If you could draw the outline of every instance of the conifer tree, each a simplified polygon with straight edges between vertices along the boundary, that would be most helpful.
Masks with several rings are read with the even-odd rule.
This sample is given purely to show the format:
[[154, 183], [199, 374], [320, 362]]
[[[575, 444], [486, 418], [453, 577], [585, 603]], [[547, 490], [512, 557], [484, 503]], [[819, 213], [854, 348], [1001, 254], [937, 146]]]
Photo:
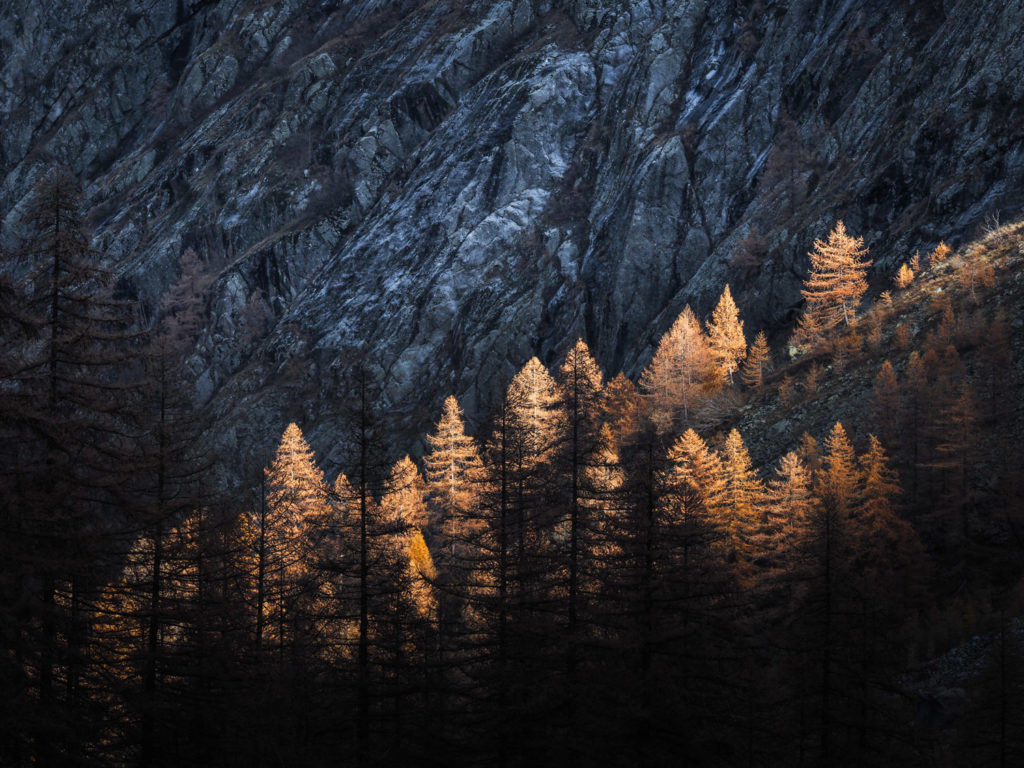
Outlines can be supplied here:
[[425, 501], [426, 485], [416, 466], [407, 454], [395, 464], [385, 485], [380, 504], [384, 519], [399, 531], [411, 535], [414, 530], [423, 530], [428, 520], [428, 515]]
[[876, 587], [883, 585], [890, 599], [899, 599], [904, 612], [909, 601], [911, 585], [921, 577], [925, 556], [914, 528], [896, 515], [895, 502], [901, 491], [896, 473], [889, 465], [888, 457], [880, 441], [873, 435], [869, 435], [869, 449], [858, 459], [861, 473], [859, 494], [853, 528], [859, 540], [854, 544], [862, 567], [861, 574]]
[[623, 551], [619, 537], [625, 527], [623, 490], [626, 480], [626, 474], [613, 432], [609, 424], [602, 424], [592, 462], [583, 468], [583, 486], [588, 489], [588, 494], [581, 501], [591, 522], [589, 532], [592, 539], [593, 561], [585, 570], [587, 583], [584, 590], [590, 599], [596, 599], [604, 584], [603, 575], [620, 563]]
[[578, 339], [558, 371], [559, 389], [563, 396], [563, 407], [566, 429], [561, 456], [569, 482], [569, 495], [565, 523], [567, 527], [566, 578], [566, 626], [568, 639], [566, 666], [570, 730], [574, 721], [577, 696], [577, 670], [579, 659], [581, 608], [585, 601], [581, 596], [581, 574], [592, 556], [590, 531], [591, 521], [586, 518], [585, 499], [594, 495], [594, 489], [585, 487], [586, 469], [594, 463], [600, 426], [600, 415], [603, 374], [582, 339]]
[[765, 376], [771, 369], [771, 354], [764, 331], [759, 331], [744, 360], [741, 375], [743, 382], [749, 389], [759, 391], [763, 385]]
[[767, 493], [768, 523], [765, 527], [766, 550], [775, 551], [780, 565], [792, 564], [802, 531], [806, 530], [812, 518], [815, 501], [811, 489], [811, 475], [796, 452], [791, 451], [781, 458], [774, 477], [769, 480]]
[[561, 432], [563, 416], [559, 406], [561, 398], [556, 382], [537, 358], [533, 356], [512, 380], [507, 391], [506, 398], [512, 406], [511, 414], [514, 420], [516, 429], [521, 432], [524, 467], [531, 469], [550, 461], [552, 452]]
[[647, 415], [646, 400], [639, 393], [635, 384], [621, 372], [607, 383], [602, 400], [602, 423], [607, 424], [616, 447], [632, 442], [641, 430]]
[[971, 483], [973, 472], [977, 459], [977, 445], [979, 437], [974, 396], [970, 382], [963, 378], [951, 402], [940, 409], [940, 422], [943, 426], [936, 445], [938, 457], [935, 465], [946, 471], [951, 481], [951, 490], [948, 496], [958, 516], [961, 535], [966, 542], [969, 532], [969, 509], [972, 496]]
[[83, 199], [78, 183], [67, 171], [55, 170], [38, 182], [21, 217], [20, 247], [0, 263], [2, 290], [11, 301], [0, 314], [4, 321], [4, 383], [0, 407], [0, 440], [3, 504], [0, 584], [10, 585], [0, 595], [2, 605], [19, 607], [12, 615], [0, 608], [0, 622], [10, 627], [9, 649], [15, 666], [18, 733], [28, 734], [24, 748], [25, 760], [52, 764], [82, 751], [89, 725], [83, 705], [85, 693], [80, 684], [90, 664], [86, 606], [93, 600], [105, 557], [120, 544], [114, 534], [132, 495], [127, 490], [137, 448], [136, 431], [129, 418], [138, 399], [133, 318], [128, 305], [113, 298], [112, 280], [101, 253], [92, 248], [82, 215]]
[[[729, 697], [722, 689], [728, 676], [714, 661], [718, 653], [728, 654], [735, 650], [736, 628], [730, 624], [728, 596], [735, 594], [735, 580], [720, 563], [729, 503], [721, 459], [692, 428], [674, 442], [656, 488], [654, 514], [647, 521], [640, 540], [645, 546], [638, 609], [644, 631], [639, 636], [653, 644], [646, 648], [647, 666], [644, 684], [653, 689], [648, 703], [655, 708], [654, 725], [662, 727], [673, 720], [689, 722], [701, 712], [716, 711]], [[648, 735], [653, 743], [640, 748], [648, 751], [659, 742], [658, 736]]]
[[669, 432], [674, 425], [689, 426], [700, 410], [721, 385], [721, 380], [700, 322], [688, 305], [661, 340], [651, 362], [641, 375], [639, 386], [651, 401], [652, 419], [661, 432]]
[[738, 317], [738, 309], [732, 297], [729, 285], [727, 284], [712, 314], [712, 318], [708, 325], [708, 343], [711, 353], [722, 376], [732, 385], [734, 372], [738, 369], [740, 361], [745, 357], [747, 346], [743, 331], [743, 324]]
[[[846, 590], [850, 587], [846, 572], [849, 546], [847, 523], [856, 500], [858, 473], [854, 451], [841, 424], [836, 422], [825, 441], [821, 465], [813, 474], [815, 502], [811, 507], [812, 515], [796, 536], [797, 561], [793, 567], [808, 586], [798, 610], [797, 641], [803, 645], [803, 653], [813, 659], [813, 669], [809, 668], [805, 658], [800, 675], [801, 698], [815, 702], [814, 708], [818, 713], [818, 755], [820, 764], [831, 764], [843, 703], [840, 694], [843, 689], [840, 649], [845, 640], [841, 619]], [[812, 452], [817, 454], [817, 446], [812, 439], [804, 439], [805, 463], [813, 463]], [[809, 736], [802, 727], [801, 742]], [[800, 707], [806, 711], [807, 704], [801, 701]]]
[[424, 463], [431, 519], [427, 528], [451, 559], [458, 541], [465, 542], [474, 533], [474, 523], [483, 475], [483, 469], [478, 449], [473, 438], [466, 434], [462, 411], [455, 397], [450, 395], [445, 401], [441, 417], [433, 434], [427, 435], [428, 451], [424, 457]]
[[436, 619], [436, 597], [433, 593], [432, 584], [437, 580], [437, 573], [428, 547], [422, 534], [419, 530], [414, 530], [409, 537], [408, 554], [413, 586], [412, 597], [416, 610], [421, 617], [431, 620]]
[[900, 412], [899, 388], [894, 368], [889, 361], [885, 359], [875, 380], [870, 406], [870, 413], [871, 421], [877, 433], [883, 438], [883, 442], [891, 446], [894, 445], [897, 432]]
[[825, 308], [821, 305], [807, 303], [800, 317], [797, 321], [795, 330], [790, 342], [790, 357], [795, 356], [799, 350], [815, 350], [824, 344], [826, 331], [828, 326], [825, 317]]
[[822, 469], [817, 473], [816, 492], [826, 506], [838, 517], [848, 516], [855, 501], [858, 474], [855, 453], [844, 428], [840, 422], [835, 422], [825, 441], [825, 452]]
[[741, 576], [748, 576], [755, 561], [768, 553], [759, 550], [758, 541], [760, 532], [766, 522], [765, 493], [764, 485], [752, 467], [749, 455], [738, 430], [732, 429], [727, 436], [722, 454], [722, 464], [727, 502], [723, 522], [724, 538], [723, 545], [727, 559], [736, 564], [736, 569]]
[[181, 256], [179, 277], [161, 301], [157, 319], [147, 335], [143, 356], [144, 374], [133, 420], [142, 431], [140, 454], [131, 482], [134, 494], [139, 500], [138, 522], [147, 528], [152, 558], [148, 572], [151, 580], [145, 587], [148, 594], [147, 662], [144, 673], [141, 739], [140, 766], [147, 768], [156, 760], [156, 705], [159, 676], [161, 626], [166, 622], [163, 603], [164, 529], [197, 503], [193, 490], [211, 463], [201, 455], [200, 423], [191, 399], [193, 381], [184, 359], [193, 342], [200, 322], [207, 278], [204, 267], [193, 250], [187, 249]]
[[267, 516], [263, 570], [265, 596], [263, 625], [282, 659], [286, 649], [309, 641], [314, 609], [324, 585], [317, 546], [330, 526], [330, 513], [322, 471], [316, 466], [313, 452], [296, 423], [291, 423], [284, 432], [272, 463], [266, 470]]
[[901, 442], [904, 460], [909, 471], [910, 479], [909, 498], [918, 500], [922, 482], [922, 473], [921, 469], [927, 455], [922, 446], [928, 411], [928, 374], [924, 360], [915, 349], [910, 355], [904, 370], [899, 390], [899, 399], [901, 410], [900, 426]]
[[894, 279], [894, 284], [898, 289], [903, 290], [910, 286], [914, 278], [914, 271], [905, 262], [899, 269]]
[[667, 454], [671, 467], [668, 484], [689, 508], [713, 518], [718, 518], [724, 511], [728, 503], [724, 469], [720, 458], [693, 429], [688, 429], [673, 445]]
[[816, 240], [810, 254], [810, 272], [804, 283], [802, 294], [806, 302], [805, 314], [813, 313], [826, 333], [840, 324], [849, 325], [854, 322], [858, 305], [867, 287], [866, 274], [871, 265], [862, 238], [848, 235], [844, 223], [839, 221], [826, 241]]
[[934, 267], [945, 260], [948, 257], [952, 250], [944, 241], [941, 241], [929, 256], [929, 266]]

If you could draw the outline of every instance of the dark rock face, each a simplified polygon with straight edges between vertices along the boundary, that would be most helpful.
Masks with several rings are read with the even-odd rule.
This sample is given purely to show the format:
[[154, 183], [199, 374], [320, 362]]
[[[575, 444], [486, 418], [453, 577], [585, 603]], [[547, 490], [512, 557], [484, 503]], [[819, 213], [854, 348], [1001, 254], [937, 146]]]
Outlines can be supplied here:
[[167, 0], [66, 3], [13, 0], [0, 8], [0, 206], [7, 234], [18, 229], [20, 204], [41, 168], [58, 160], [85, 181], [98, 241], [151, 306], [174, 277], [179, 253], [191, 245], [217, 269], [207, 320], [190, 363], [198, 376], [197, 398], [212, 404], [222, 445], [250, 454], [274, 442], [289, 418], [301, 421], [318, 450], [328, 449], [346, 402], [346, 368], [369, 348], [384, 385], [385, 403], [411, 435], [425, 429], [446, 393], [454, 393], [477, 415], [532, 353], [551, 364], [578, 335], [588, 340], [606, 369], [635, 373], [648, 361], [652, 345], [687, 301], [706, 312], [726, 281], [731, 281], [749, 330], [780, 324], [796, 302], [809, 244], [841, 218], [872, 247], [880, 282], [914, 249], [969, 234], [989, 216], [1017, 217], [1024, 203], [1024, 8], [1020, 3], [724, 0], [390, 0], [246, 2]]

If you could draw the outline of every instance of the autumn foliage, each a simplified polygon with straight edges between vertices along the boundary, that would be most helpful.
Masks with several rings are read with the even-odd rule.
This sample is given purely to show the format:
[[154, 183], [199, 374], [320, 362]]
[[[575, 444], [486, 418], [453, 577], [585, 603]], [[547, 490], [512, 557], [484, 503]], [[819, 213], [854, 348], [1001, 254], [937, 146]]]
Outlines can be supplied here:
[[844, 223], [839, 221], [826, 240], [816, 240], [810, 254], [810, 269], [802, 291], [805, 307], [797, 332], [797, 341], [813, 343], [840, 325], [848, 326], [855, 321], [857, 309], [867, 288], [866, 274], [871, 265], [862, 238], [848, 235]]

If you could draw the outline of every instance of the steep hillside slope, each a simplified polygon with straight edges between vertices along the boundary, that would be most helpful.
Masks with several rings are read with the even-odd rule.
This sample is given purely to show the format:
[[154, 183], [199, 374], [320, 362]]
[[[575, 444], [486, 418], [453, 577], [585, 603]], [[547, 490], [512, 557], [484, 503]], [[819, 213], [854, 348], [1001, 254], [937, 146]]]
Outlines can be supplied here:
[[377, 0], [257, 3], [171, 0], [66, 4], [13, 1], [0, 10], [1, 207], [6, 238], [16, 237], [21, 202], [38, 174], [54, 161], [68, 165], [85, 180], [98, 242], [118, 265], [124, 288], [150, 308], [174, 277], [180, 252], [191, 246], [215, 269], [206, 322], [192, 357], [199, 399], [212, 402], [224, 447], [269, 446], [290, 417], [318, 424], [310, 440], [325, 449], [335, 435], [353, 360], [371, 355], [402, 426], [417, 433], [449, 391], [477, 414], [532, 353], [550, 363], [577, 334], [587, 339], [607, 369], [638, 372], [657, 337], [687, 301], [705, 312], [725, 281], [732, 281], [749, 328], [781, 324], [797, 302], [807, 246], [840, 216], [872, 249], [882, 283], [909, 249], [968, 234], [989, 214], [1016, 215], [1024, 202], [1024, 139], [1017, 130], [1024, 98], [1024, 11], [1019, 4], [685, 0], [476, 0]]

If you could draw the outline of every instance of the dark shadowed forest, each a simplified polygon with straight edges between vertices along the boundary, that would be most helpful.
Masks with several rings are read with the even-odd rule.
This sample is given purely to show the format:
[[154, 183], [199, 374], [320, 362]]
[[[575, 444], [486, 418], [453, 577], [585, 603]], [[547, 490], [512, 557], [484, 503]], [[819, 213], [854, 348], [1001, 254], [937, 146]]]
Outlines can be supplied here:
[[186, 358], [208, 306], [211, 263], [190, 249], [160, 306], [143, 311], [92, 244], [72, 177], [56, 171], [40, 184], [0, 275], [0, 764], [14, 766], [373, 766], [377, 765], [512, 766], [1011, 766], [1024, 761], [1024, 492], [1020, 441], [1024, 226], [994, 226], [957, 251], [945, 245], [909, 256], [894, 277], [871, 273], [870, 251], [839, 222], [813, 245], [800, 314], [791, 328], [746, 328], [728, 285], [706, 319], [684, 309], [637, 380], [604, 371], [581, 339], [551, 366], [531, 358], [475, 425], [450, 396], [417, 445], [399, 445], [379, 396], [385, 374], [370, 350], [345, 372], [352, 390], [328, 463], [318, 459], [302, 433], [316, 425], [285, 424], [263, 467], [206, 451], [208, 423]]

